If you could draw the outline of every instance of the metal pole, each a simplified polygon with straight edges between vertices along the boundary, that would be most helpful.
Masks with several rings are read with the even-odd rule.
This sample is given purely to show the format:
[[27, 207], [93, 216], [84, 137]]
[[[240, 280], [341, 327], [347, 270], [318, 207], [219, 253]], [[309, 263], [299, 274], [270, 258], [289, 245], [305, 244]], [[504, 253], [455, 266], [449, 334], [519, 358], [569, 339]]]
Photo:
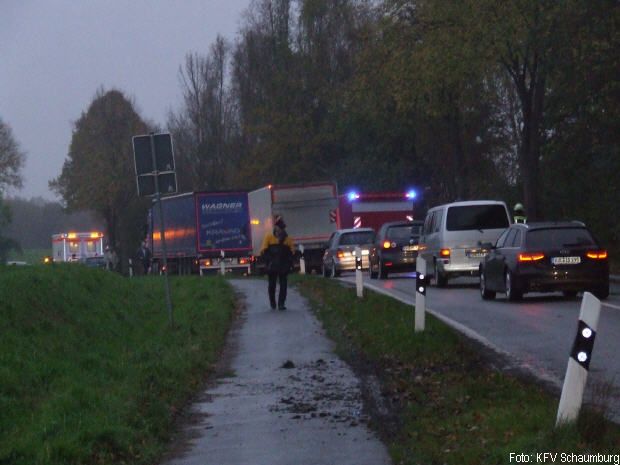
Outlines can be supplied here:
[[155, 195], [159, 210], [160, 222], [160, 232], [162, 244], [163, 262], [164, 271], [165, 295], [170, 325], [174, 324], [172, 303], [168, 276], [167, 255], [167, 251], [165, 239], [164, 216], [158, 181], [158, 173], [156, 161], [154, 134], [150, 133], [150, 139], [153, 167], [154, 171]]

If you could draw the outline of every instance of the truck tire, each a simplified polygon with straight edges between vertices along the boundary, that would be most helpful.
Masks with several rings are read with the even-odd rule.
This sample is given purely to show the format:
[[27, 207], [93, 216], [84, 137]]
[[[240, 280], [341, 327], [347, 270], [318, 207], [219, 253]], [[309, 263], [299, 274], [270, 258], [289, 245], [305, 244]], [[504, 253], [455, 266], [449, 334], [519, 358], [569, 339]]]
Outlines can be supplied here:
[[436, 262], [434, 264], [434, 276], [435, 286], [441, 288], [446, 287], [448, 279], [444, 274], [440, 272]]
[[382, 280], [388, 278], [388, 272], [387, 268], [383, 266], [383, 262], [381, 261], [379, 261], [379, 267], [378, 274], [378, 278]]
[[378, 273], [377, 271], [373, 271], [373, 268], [372, 263], [369, 262], [369, 275], [370, 279], [377, 279], [378, 275]]

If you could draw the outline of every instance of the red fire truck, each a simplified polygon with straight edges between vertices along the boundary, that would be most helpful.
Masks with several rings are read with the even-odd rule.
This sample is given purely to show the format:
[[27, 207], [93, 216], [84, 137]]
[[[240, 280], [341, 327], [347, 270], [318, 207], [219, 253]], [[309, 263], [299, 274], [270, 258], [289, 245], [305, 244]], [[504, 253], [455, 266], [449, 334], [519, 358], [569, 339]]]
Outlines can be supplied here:
[[384, 223], [392, 221], [414, 221], [414, 201], [416, 197], [416, 191], [411, 191], [398, 193], [390, 192], [361, 193], [353, 191], [339, 196], [338, 221], [339, 228], [351, 228], [370, 227], [377, 231]]

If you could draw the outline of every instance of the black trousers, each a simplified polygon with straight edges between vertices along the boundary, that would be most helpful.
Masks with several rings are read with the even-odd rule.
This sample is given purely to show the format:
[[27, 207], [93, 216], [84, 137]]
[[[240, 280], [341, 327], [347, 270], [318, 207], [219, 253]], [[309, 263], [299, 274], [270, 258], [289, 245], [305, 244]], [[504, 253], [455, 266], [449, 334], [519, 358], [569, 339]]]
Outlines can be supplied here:
[[276, 301], [275, 296], [276, 286], [277, 280], [279, 283], [278, 306], [284, 306], [286, 301], [287, 293], [287, 272], [282, 273], [276, 272], [268, 272], [268, 291], [270, 303], [272, 307], [276, 307]]

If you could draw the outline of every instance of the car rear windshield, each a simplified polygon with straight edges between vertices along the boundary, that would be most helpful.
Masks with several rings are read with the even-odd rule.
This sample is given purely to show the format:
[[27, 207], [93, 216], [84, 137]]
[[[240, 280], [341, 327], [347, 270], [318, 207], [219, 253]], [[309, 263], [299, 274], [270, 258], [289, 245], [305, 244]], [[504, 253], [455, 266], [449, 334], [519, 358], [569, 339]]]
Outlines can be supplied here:
[[482, 230], [487, 229], [501, 229], [509, 226], [509, 222], [506, 211], [504, 206], [499, 204], [491, 204], [487, 205], [478, 205], [456, 206], [448, 208], [446, 228], [449, 231]]
[[372, 244], [374, 241], [375, 232], [370, 231], [366, 232], [361, 232], [347, 233], [342, 235], [340, 239], [340, 245], [359, 245]]
[[394, 241], [403, 240], [408, 241], [412, 235], [412, 225], [403, 225], [401, 226], [393, 226], [388, 228], [386, 232], [386, 239], [396, 240]]
[[596, 243], [588, 230], [584, 228], [551, 228], [545, 229], [532, 230], [527, 233], [526, 244], [529, 249], [546, 249], [596, 246]]

